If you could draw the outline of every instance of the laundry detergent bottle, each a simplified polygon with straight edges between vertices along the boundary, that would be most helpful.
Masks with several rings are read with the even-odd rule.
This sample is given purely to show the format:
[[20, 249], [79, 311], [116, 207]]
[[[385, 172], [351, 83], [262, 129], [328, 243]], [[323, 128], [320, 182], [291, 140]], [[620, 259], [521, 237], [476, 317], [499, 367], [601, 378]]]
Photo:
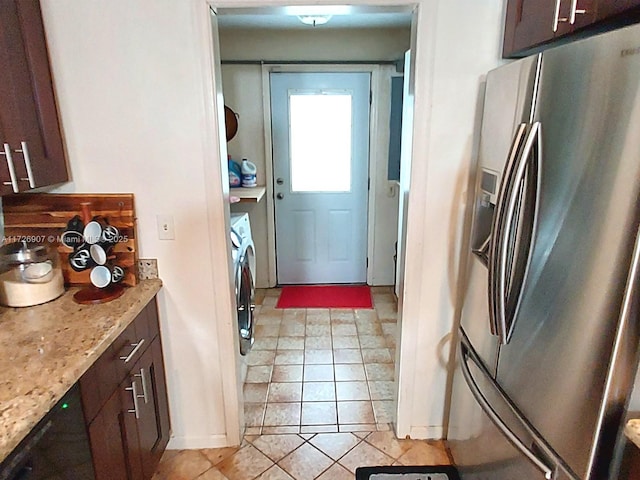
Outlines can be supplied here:
[[253, 187], [257, 186], [256, 175], [257, 170], [256, 165], [244, 158], [243, 157], [241, 167], [242, 187]]
[[233, 188], [241, 186], [241, 180], [242, 176], [241, 169], [240, 165], [236, 162], [232, 160], [230, 156], [228, 158], [229, 186]]

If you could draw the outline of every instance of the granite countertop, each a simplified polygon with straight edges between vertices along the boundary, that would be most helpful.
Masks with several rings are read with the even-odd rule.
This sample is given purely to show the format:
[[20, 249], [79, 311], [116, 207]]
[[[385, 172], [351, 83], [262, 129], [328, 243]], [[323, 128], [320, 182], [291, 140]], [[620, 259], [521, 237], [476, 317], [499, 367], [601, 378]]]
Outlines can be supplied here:
[[156, 294], [162, 286], [161, 280], [142, 280], [137, 286], [128, 288], [121, 297], [110, 302], [97, 305], [81, 305], [74, 302], [72, 297], [77, 288], [68, 289], [63, 296], [51, 302], [39, 306], [24, 308], [0, 308], [0, 461], [4, 460], [18, 444], [133, 320]]

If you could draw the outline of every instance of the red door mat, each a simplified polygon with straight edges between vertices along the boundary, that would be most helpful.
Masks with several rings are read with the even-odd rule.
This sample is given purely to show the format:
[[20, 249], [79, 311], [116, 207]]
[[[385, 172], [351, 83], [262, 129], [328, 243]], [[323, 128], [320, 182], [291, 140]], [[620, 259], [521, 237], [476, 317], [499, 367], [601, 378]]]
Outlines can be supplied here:
[[367, 286], [335, 286], [327, 285], [325, 286], [287, 286], [283, 287], [276, 308], [352, 308], [369, 309], [373, 308], [372, 304], [370, 288]]

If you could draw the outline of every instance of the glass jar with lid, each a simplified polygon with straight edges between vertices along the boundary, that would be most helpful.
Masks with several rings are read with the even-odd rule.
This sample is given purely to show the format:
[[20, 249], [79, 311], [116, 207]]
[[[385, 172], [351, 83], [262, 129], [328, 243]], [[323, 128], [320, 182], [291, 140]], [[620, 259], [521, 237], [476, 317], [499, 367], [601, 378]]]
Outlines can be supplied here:
[[11, 307], [25, 307], [41, 304], [59, 297], [64, 291], [64, 281], [58, 253], [54, 245], [24, 242], [15, 242], [0, 247], [0, 304]]

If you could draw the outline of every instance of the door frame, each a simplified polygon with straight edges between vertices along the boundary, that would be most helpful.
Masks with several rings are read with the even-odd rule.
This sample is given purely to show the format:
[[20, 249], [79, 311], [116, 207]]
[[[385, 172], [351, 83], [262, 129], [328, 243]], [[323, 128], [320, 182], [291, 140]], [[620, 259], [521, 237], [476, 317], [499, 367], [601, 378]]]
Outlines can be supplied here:
[[374, 243], [376, 179], [376, 161], [371, 160], [380, 156], [380, 150], [376, 144], [379, 128], [377, 120], [380, 94], [380, 65], [374, 64], [324, 64], [320, 65], [298, 64], [262, 64], [262, 83], [263, 95], [265, 162], [266, 166], [265, 176], [266, 180], [268, 265], [269, 275], [269, 286], [274, 288], [277, 284], [275, 224], [275, 208], [273, 184], [273, 149], [271, 123], [271, 100], [270, 73], [329, 73], [333, 72], [344, 73], [371, 73], [370, 87], [371, 97], [369, 116], [369, 152], [367, 161], [369, 182], [367, 213], [367, 269], [366, 278], [367, 284], [372, 284], [372, 270], [368, 266], [373, 264], [374, 248]]
[[[412, 260], [404, 273], [398, 300], [398, 321], [395, 382], [396, 402], [393, 426], [399, 439], [409, 435], [413, 438], [443, 438], [443, 427], [439, 425], [431, 426], [416, 425], [415, 416], [424, 417], [422, 400], [415, 395], [417, 375], [432, 382], [434, 375], [430, 370], [424, 371], [417, 359], [423, 360], [419, 353], [425, 351], [425, 344], [439, 346], [441, 342], [437, 332], [427, 338], [422, 333], [425, 315], [429, 312], [424, 304], [421, 288], [423, 272], [427, 257], [422, 241], [409, 242], [409, 239], [422, 239], [431, 210], [426, 208], [428, 201], [426, 179], [431, 157], [429, 145], [430, 137], [431, 104], [433, 97], [433, 75], [436, 70], [437, 10], [438, 0], [359, 0], [352, 8], [363, 11], [372, 8], [393, 8], [408, 9], [413, 12], [410, 49], [413, 53], [409, 81], [410, 102], [415, 103], [413, 131], [423, 135], [413, 135], [410, 152], [425, 152], [419, 162], [412, 162], [411, 170], [417, 186], [407, 198], [411, 204], [407, 220], [407, 242]], [[208, 70], [203, 80], [205, 88], [215, 89], [218, 85], [215, 74], [220, 68], [220, 57], [211, 44], [211, 27], [208, 20], [208, 9], [237, 9], [238, 13], [252, 13], [266, 9], [283, 9], [291, 5], [305, 5], [302, 0], [263, 0], [259, 3], [255, 0], [196, 0], [194, 4], [202, 2], [203, 19], [207, 20], [202, 26], [202, 43], [207, 45], [207, 57], [202, 59]], [[233, 371], [229, 370], [223, 377], [223, 391], [228, 443], [233, 445], [244, 425], [242, 410], [243, 405], [242, 390]], [[235, 347], [231, 342], [220, 345], [220, 358], [238, 358]], [[212, 105], [206, 112], [212, 114], [222, 111], [221, 96], [212, 96]], [[340, 4], [338, 0], [316, 0], [314, 7], [325, 8]], [[216, 132], [211, 131], [211, 143], [218, 145], [225, 131]], [[233, 327], [230, 321], [219, 327], [226, 336], [233, 334]], [[210, 208], [214, 211], [217, 204], [212, 196], [209, 200]], [[212, 222], [211, 233], [216, 233], [217, 222]], [[211, 152], [221, 154], [212, 147]], [[271, 187], [270, 196], [274, 193]]]

